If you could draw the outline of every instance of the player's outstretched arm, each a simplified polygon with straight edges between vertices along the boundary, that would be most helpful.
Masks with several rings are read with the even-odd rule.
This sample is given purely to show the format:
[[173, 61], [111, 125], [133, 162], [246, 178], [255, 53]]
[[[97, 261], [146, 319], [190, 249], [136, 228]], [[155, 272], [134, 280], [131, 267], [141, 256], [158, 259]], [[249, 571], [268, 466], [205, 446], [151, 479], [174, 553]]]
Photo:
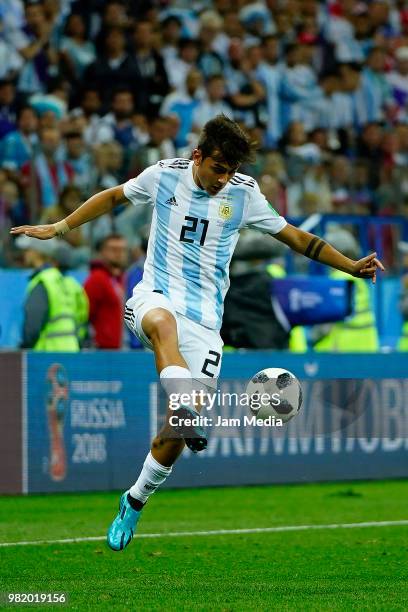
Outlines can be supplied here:
[[52, 238], [55, 236], [60, 236], [73, 229], [108, 212], [121, 203], [127, 201], [124, 195], [122, 184], [94, 195], [85, 202], [66, 218], [53, 224], [32, 226], [27, 225], [11, 228], [10, 233], [15, 235], [24, 234], [43, 240]]
[[352, 260], [341, 253], [322, 239], [312, 234], [299, 229], [292, 225], [287, 224], [284, 229], [273, 236], [295, 251], [319, 262], [348, 273], [352, 276], [371, 279], [375, 284], [377, 269], [384, 271], [384, 266], [376, 257], [376, 253], [372, 253], [357, 261]]

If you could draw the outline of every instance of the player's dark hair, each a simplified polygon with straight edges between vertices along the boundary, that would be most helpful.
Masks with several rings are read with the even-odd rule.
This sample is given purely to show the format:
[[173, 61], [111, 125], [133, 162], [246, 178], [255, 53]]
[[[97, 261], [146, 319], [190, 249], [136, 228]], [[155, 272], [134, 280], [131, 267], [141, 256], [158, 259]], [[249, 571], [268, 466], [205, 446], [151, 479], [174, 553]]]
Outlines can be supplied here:
[[254, 157], [256, 147], [256, 143], [251, 141], [249, 137], [236, 122], [221, 114], [212, 119], [205, 124], [201, 133], [197, 147], [201, 151], [203, 159], [211, 156], [218, 151], [218, 156], [232, 167], [237, 166], [244, 162], [252, 161]]

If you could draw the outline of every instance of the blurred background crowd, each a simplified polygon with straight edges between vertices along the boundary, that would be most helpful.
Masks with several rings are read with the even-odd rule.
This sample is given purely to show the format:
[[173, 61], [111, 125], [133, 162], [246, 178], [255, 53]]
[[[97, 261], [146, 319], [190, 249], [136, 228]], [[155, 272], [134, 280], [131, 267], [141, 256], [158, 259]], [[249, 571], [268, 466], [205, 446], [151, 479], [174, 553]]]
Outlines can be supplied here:
[[[255, 163], [241, 169], [255, 177], [268, 200], [284, 215], [292, 219], [318, 214], [347, 215], [348, 230], [355, 231], [348, 216], [408, 217], [408, 2], [401, 0], [151, 0], [38, 0], [1, 0], [0, 9], [0, 267], [24, 266], [22, 254], [9, 235], [10, 226], [54, 222], [64, 217], [93, 193], [125, 181], [162, 158], [189, 157], [203, 123], [220, 112], [240, 122], [258, 143], [259, 152]], [[65, 235], [64, 266], [72, 268], [87, 264], [107, 236], [121, 237], [127, 250], [120, 267], [142, 267], [151, 211], [123, 208]], [[389, 271], [401, 273], [400, 226], [383, 227], [383, 254]]]

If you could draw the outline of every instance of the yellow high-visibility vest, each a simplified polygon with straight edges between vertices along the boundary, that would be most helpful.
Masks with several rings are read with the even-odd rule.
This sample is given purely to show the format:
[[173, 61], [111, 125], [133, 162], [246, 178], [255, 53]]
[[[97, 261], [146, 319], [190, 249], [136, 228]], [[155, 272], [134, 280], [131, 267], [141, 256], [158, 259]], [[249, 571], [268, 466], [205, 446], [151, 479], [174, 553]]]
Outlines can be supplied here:
[[397, 345], [397, 350], [407, 352], [408, 350], [408, 320], [403, 323], [402, 329], [402, 333]]
[[58, 352], [70, 352], [79, 351], [79, 345], [77, 333], [76, 314], [76, 307], [75, 309], [76, 298], [69, 283], [66, 283], [66, 279], [56, 267], [49, 267], [36, 274], [30, 282], [26, 291], [30, 293], [41, 281], [47, 293], [49, 306], [49, 314], [48, 319], [42, 330], [33, 350], [39, 351]]
[[347, 280], [351, 280], [354, 284], [354, 293], [353, 314], [345, 320], [333, 324], [331, 331], [316, 344], [314, 350], [321, 352], [375, 352], [379, 350], [379, 342], [375, 319], [375, 315], [371, 305], [370, 292], [367, 281], [360, 278], [355, 278], [342, 271], [335, 270], [330, 272], [330, 277], [334, 279]]

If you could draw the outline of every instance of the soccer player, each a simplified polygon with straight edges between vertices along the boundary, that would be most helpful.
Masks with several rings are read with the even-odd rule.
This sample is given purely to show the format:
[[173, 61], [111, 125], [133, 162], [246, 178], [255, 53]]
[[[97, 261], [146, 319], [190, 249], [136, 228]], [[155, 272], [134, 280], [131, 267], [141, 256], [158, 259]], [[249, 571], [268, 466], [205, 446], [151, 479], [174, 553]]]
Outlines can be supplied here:
[[[193, 398], [196, 380], [213, 387], [220, 370], [223, 344], [219, 332], [225, 295], [229, 285], [228, 272], [230, 262], [241, 228], [250, 227], [270, 234], [297, 252], [355, 276], [375, 280], [377, 269], [384, 269], [375, 252], [355, 262], [343, 255], [321, 239], [287, 223], [266, 200], [253, 178], [237, 172], [240, 164], [252, 158], [254, 149], [247, 136], [234, 121], [220, 114], [205, 124], [191, 159], [168, 159], [147, 168], [137, 177], [93, 196], [67, 217], [55, 224], [12, 228], [11, 234], [23, 233], [43, 240], [61, 235], [109, 211], [125, 201], [137, 206], [148, 203], [154, 207], [148, 249], [142, 281], [135, 287], [133, 295], [127, 302], [125, 317], [127, 324], [154, 353], [157, 369], [162, 386], [168, 395], [184, 392]], [[205, 449], [207, 442], [205, 431], [198, 425], [187, 428], [170, 426], [168, 415], [166, 424], [154, 439], [136, 483], [121, 496], [118, 514], [108, 530], [108, 545], [114, 550], [122, 550], [130, 543], [144, 504], [170, 474], [174, 463], [186, 444], [194, 453]], [[172, 413], [180, 423], [187, 417], [197, 417], [198, 413], [191, 401]]]

